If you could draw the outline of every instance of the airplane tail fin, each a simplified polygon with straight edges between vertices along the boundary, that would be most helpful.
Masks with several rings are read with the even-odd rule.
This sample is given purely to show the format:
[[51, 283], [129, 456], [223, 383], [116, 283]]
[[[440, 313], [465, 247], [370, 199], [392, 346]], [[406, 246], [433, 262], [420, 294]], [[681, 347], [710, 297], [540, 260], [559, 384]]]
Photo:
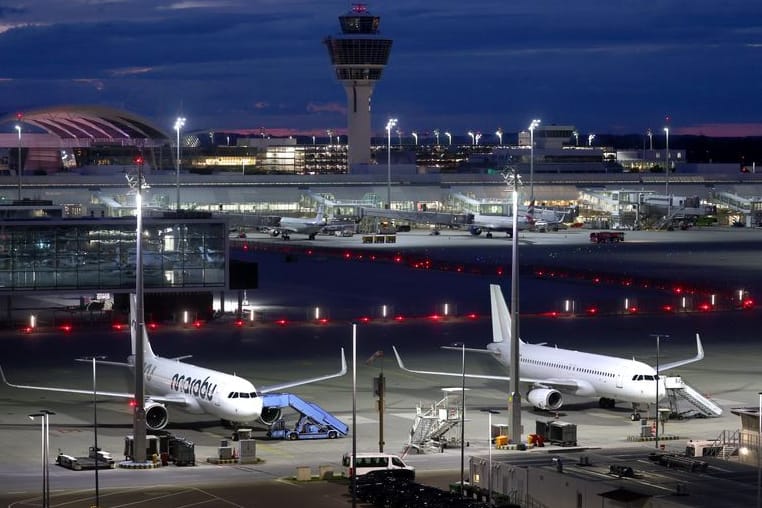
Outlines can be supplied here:
[[506, 303], [500, 286], [495, 284], [490, 284], [492, 328], [493, 334], [493, 342], [502, 342], [506, 341], [510, 342], [512, 324], [510, 312]]
[[[130, 294], [130, 321], [131, 343], [131, 349], [133, 357], [136, 353], [138, 330], [139, 325], [144, 320], [138, 318], [137, 313], [136, 294]], [[147, 333], [145, 329], [145, 325], [143, 322], [142, 331], [142, 341], [144, 354], [146, 358], [150, 358], [155, 357], [150, 344]]]

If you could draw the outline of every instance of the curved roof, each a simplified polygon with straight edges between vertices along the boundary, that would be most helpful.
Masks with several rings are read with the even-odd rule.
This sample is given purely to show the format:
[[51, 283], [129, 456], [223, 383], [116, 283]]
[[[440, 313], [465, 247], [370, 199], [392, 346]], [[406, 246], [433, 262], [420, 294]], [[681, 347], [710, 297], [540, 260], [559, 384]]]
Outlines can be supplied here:
[[[168, 135], [149, 121], [134, 114], [112, 108], [100, 106], [55, 106], [31, 111], [25, 111], [21, 119], [24, 124], [35, 126], [54, 136], [64, 139], [112, 140], [164, 140], [169, 139]], [[5, 123], [18, 121], [17, 114], [0, 118], [0, 123]]]

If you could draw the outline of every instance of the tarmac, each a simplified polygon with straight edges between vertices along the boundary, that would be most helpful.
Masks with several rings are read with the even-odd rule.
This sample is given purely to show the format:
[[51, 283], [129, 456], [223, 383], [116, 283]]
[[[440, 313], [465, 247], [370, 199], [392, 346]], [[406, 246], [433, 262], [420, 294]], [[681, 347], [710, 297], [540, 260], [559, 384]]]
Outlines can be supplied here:
[[[442, 389], [457, 381], [402, 372], [390, 356], [365, 364], [377, 350], [389, 352], [396, 344], [410, 366], [460, 371], [460, 356], [438, 346], [466, 339], [469, 347], [483, 347], [490, 335], [488, 283], [498, 281], [509, 296], [509, 281], [493, 273], [462, 274], [454, 270], [412, 268], [385, 261], [345, 260], [344, 252], [368, 252], [358, 238], [320, 238], [315, 242], [257, 240], [253, 255], [260, 264], [260, 288], [255, 295], [270, 312], [260, 321], [236, 330], [227, 319], [214, 321], [199, 330], [168, 326], [151, 333], [153, 348], [164, 357], [193, 354], [189, 361], [246, 377], [259, 385], [336, 371], [341, 346], [351, 358], [353, 319], [389, 300], [397, 313], [412, 316], [404, 321], [374, 318], [357, 326], [356, 388], [350, 375], [293, 390], [303, 398], [317, 403], [350, 425], [350, 436], [336, 440], [272, 441], [256, 433], [258, 465], [212, 465], [205, 461], [231, 433], [218, 422], [171, 410], [169, 431], [194, 442], [198, 466], [135, 471], [121, 469], [99, 470], [100, 506], [295, 506], [309, 499], [311, 507], [340, 506], [351, 503], [345, 482], [322, 480], [294, 482], [297, 466], [309, 466], [315, 477], [322, 466], [340, 475], [342, 454], [351, 450], [353, 433], [360, 452], [380, 449], [380, 422], [373, 390], [373, 378], [383, 372], [387, 381], [383, 433], [383, 450], [403, 454], [417, 407], [426, 407], [443, 397]], [[726, 409], [720, 418], [666, 421], [662, 435], [677, 437], [663, 443], [666, 449], [683, 450], [686, 439], [711, 439], [741, 426], [729, 408], [757, 405], [760, 386], [758, 328], [760, 309], [623, 315], [546, 317], [541, 310], [574, 293], [583, 301], [598, 295], [608, 300], [629, 290], [624, 286], [601, 287], [587, 281], [550, 280], [522, 271], [522, 337], [527, 340], [655, 362], [654, 331], [671, 336], [661, 344], [662, 362], [695, 355], [695, 332], [701, 332], [707, 358], [679, 369], [685, 381]], [[638, 280], [686, 281], [730, 295], [739, 287], [762, 289], [758, 267], [762, 230], [721, 230], [674, 232], [627, 232], [623, 245], [590, 245], [585, 231], [523, 234], [521, 256], [528, 264], [581, 272], [623, 273]], [[85, 455], [93, 440], [93, 403], [89, 397], [2, 388], [0, 392], [0, 504], [17, 507], [41, 506], [40, 424], [27, 416], [41, 409], [51, 409], [50, 454]], [[14, 332], [0, 333], [0, 359], [10, 382], [92, 389], [92, 371], [71, 359], [97, 353], [119, 362], [128, 352], [128, 333], [87, 329], [66, 334], [53, 330], [26, 335]], [[613, 410], [598, 408], [597, 401], [569, 398], [559, 412], [549, 413], [522, 407], [523, 436], [534, 431], [535, 422], [556, 419], [577, 425], [578, 446], [652, 451], [655, 443], [629, 440], [640, 433], [640, 423], [630, 421], [631, 408], [621, 403]], [[399, 235], [396, 245], [372, 246], [379, 251], [423, 254], [435, 263], [460, 261], [469, 266], [502, 265], [510, 255], [510, 240], [473, 238], [459, 231], [440, 235]], [[484, 457], [488, 454], [486, 409], [499, 410], [492, 423], [507, 422], [507, 387], [498, 382], [468, 379], [464, 456]], [[66, 470], [50, 464], [51, 504], [77, 507], [94, 506], [94, 472]], [[131, 423], [131, 409], [126, 403], [97, 398], [98, 445], [120, 457]], [[457, 446], [437, 452], [405, 455], [423, 482], [442, 487], [460, 480], [461, 448]], [[101, 367], [97, 381], [99, 390], [127, 390], [127, 375], [118, 368]], [[333, 303], [330, 323], [320, 325], [303, 318], [316, 301]], [[490, 358], [467, 358], [468, 373], [500, 371]], [[458, 314], [429, 320], [429, 309], [438, 309], [444, 295], [456, 304]], [[268, 319], [284, 309], [302, 321], [279, 327]], [[651, 298], [662, 301], [668, 291], [639, 288], [638, 295], [644, 306]], [[528, 451], [492, 450], [493, 458], [509, 459], [517, 454], [552, 452], [552, 448]], [[474, 319], [465, 315], [474, 308], [479, 315]], [[358, 398], [353, 419], [352, 394]]]

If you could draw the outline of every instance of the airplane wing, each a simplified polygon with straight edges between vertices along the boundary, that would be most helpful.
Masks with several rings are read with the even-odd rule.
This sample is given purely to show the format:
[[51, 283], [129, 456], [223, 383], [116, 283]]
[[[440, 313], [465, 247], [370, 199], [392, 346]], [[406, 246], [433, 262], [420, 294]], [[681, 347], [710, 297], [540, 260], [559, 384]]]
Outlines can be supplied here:
[[696, 362], [702, 360], [704, 357], [704, 351], [700, 337], [700, 336], [697, 332], [696, 336], [697, 348], [697, 355], [693, 358], [681, 360], [660, 365], [658, 371], [660, 372], [668, 370], [684, 365]]
[[[126, 399], [131, 400], [135, 398], [134, 393], [128, 392], [116, 392], [92, 390], [67, 388], [63, 387], [54, 387], [27, 385], [22, 385], [10, 383], [7, 379], [1, 366], [0, 367], [0, 376], [5, 384], [10, 387], [14, 388], [66, 393], [93, 396], [93, 395], [121, 399]], [[146, 397], [154, 401], [162, 403], [181, 405], [186, 405], [187, 401], [181, 395], [159, 396], [150, 395]]]
[[[418, 374], [435, 375], [452, 376], [451, 377], [498, 380], [505, 381], [510, 380], [510, 376], [491, 375], [471, 374], [459, 372], [431, 371], [412, 369], [405, 366], [395, 346], [392, 347], [398, 363], [402, 370], [409, 372]], [[519, 382], [538, 386], [553, 387], [568, 390], [572, 390], [578, 388], [579, 384], [575, 379], [546, 379], [521, 377]], [[466, 351], [470, 351], [483, 353], [491, 351], [481, 349], [468, 349], [467, 347]], [[460, 351], [462, 348], [446, 347], [442, 349], [454, 349]]]
[[280, 384], [260, 387], [259, 392], [262, 393], [267, 393], [280, 391], [289, 388], [321, 381], [345, 375], [347, 371], [347, 365], [344, 352], [344, 348], [341, 348], [341, 369], [335, 373], [306, 379], [293, 381]]

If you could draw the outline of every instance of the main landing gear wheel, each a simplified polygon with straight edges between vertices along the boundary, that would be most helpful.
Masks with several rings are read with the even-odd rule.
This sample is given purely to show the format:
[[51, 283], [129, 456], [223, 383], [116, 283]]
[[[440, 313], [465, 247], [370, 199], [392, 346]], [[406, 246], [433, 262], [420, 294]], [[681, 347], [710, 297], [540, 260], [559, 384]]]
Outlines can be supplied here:
[[641, 417], [640, 413], [635, 412], [630, 415], [631, 422], [632, 421], [640, 421]]
[[288, 436], [289, 440], [297, 440], [298, 438], [298, 434], [295, 432], [290, 432]]

